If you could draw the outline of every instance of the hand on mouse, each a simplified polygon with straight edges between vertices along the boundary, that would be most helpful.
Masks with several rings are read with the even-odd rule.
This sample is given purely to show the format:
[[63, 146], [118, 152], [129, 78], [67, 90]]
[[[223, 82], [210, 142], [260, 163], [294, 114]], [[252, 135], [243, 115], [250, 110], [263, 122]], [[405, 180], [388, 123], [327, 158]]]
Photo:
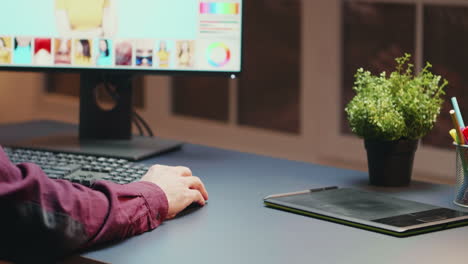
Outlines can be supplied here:
[[197, 203], [203, 206], [208, 198], [208, 194], [201, 180], [197, 177], [192, 175], [192, 173], [190, 169], [186, 167], [176, 167], [159, 165], [155, 165], [150, 168], [146, 174], [141, 180], [151, 182], [159, 186], [165, 192], [169, 205], [169, 209], [167, 219], [175, 218], [174, 217], [193, 202]]

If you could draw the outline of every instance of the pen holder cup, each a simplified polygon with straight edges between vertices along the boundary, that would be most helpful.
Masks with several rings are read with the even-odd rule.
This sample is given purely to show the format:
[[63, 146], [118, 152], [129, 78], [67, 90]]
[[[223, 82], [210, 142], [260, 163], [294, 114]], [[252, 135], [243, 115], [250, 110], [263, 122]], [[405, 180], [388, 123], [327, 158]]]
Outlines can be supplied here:
[[456, 147], [456, 176], [455, 197], [454, 202], [456, 205], [468, 208], [468, 145], [462, 145], [454, 144]]

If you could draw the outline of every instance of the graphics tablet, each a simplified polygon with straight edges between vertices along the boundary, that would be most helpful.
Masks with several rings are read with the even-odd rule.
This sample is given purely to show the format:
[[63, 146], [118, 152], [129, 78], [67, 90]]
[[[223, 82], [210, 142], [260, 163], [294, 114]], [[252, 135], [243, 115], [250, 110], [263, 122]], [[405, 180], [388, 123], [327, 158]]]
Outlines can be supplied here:
[[314, 189], [293, 193], [273, 195], [265, 197], [264, 202], [266, 206], [343, 224], [398, 237], [404, 237], [451, 228], [468, 225], [468, 213], [407, 200], [397, 198], [377, 193], [348, 188], [326, 187], [327, 188]]

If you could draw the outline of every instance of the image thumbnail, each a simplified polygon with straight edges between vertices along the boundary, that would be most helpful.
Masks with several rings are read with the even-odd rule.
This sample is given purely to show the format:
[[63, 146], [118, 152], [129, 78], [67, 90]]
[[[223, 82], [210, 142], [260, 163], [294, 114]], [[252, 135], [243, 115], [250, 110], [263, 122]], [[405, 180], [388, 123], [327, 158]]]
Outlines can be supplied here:
[[93, 64], [92, 55], [92, 48], [91, 50], [92, 44], [92, 40], [86, 39], [75, 40], [74, 59], [74, 64], [76, 65], [85, 66], [89, 66]]
[[11, 62], [12, 52], [12, 48], [11, 37], [0, 37], [0, 64], [10, 64]]
[[145, 67], [152, 67], [153, 65], [154, 42], [153, 40], [139, 40], [136, 42], [135, 51], [135, 62], [136, 66]]
[[71, 40], [69, 39], [55, 39], [54, 44], [55, 56], [54, 63], [60, 65], [70, 65], [71, 63]]
[[97, 66], [108, 66], [113, 65], [113, 60], [112, 55], [113, 53], [112, 40], [108, 39], [98, 39], [100, 40], [96, 42], [96, 62]]
[[157, 56], [157, 66], [160, 68], [169, 68], [172, 63], [171, 62], [172, 54], [174, 49], [174, 45], [173, 41], [171, 41], [161, 40], [157, 45], [156, 58]]
[[55, 0], [55, 12], [58, 31], [61, 37], [76, 38], [84, 38], [111, 37], [115, 35], [117, 30], [116, 4], [114, 0]]
[[184, 41], [177, 41], [176, 46], [177, 63], [179, 67], [186, 68], [192, 67], [193, 65], [194, 44], [194, 41], [190, 41], [186, 40]]
[[32, 64], [32, 38], [30, 37], [17, 37], [14, 39], [14, 43], [13, 60], [14, 64]]
[[115, 47], [115, 64], [119, 66], [131, 66], [132, 64], [133, 50], [133, 45], [131, 41], [123, 40], [124, 41], [120, 41], [116, 42]]
[[52, 52], [52, 40], [49, 38], [36, 38], [34, 41], [34, 64], [39, 65], [51, 65], [53, 61]]

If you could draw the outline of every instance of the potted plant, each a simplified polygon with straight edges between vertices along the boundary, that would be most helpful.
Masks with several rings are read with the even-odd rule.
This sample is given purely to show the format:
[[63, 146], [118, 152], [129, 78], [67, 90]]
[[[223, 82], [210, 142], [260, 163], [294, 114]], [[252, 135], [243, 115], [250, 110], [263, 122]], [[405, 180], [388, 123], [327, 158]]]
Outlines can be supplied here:
[[413, 65], [409, 62], [412, 55], [406, 54], [402, 57], [396, 58], [397, 65], [396, 70], [389, 75], [384, 72], [377, 76], [373, 75], [360, 67], [355, 75], [355, 81], [353, 89], [356, 93], [345, 109], [351, 129], [356, 134], [364, 139], [365, 146], [367, 153], [370, 184], [381, 186], [404, 186], [409, 185], [411, 177], [414, 157], [418, 144], [419, 139], [426, 135], [433, 127], [437, 117], [440, 112], [443, 101], [444, 89], [448, 84], [446, 80], [430, 72], [431, 64], [429, 63], [417, 74], [413, 74]]

